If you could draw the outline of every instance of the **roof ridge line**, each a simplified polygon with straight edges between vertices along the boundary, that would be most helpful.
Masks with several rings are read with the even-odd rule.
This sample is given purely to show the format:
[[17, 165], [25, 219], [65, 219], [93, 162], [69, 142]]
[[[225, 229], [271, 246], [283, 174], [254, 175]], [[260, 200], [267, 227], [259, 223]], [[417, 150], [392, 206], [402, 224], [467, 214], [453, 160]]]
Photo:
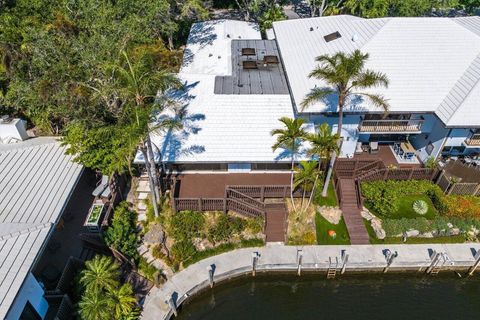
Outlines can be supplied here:
[[[378, 21], [379, 20], [386, 20], [386, 22], [373, 34], [372, 35], [369, 39], [358, 48], [359, 50], [365, 47], [380, 31], [388, 24], [392, 21], [392, 17], [386, 17], [384, 18], [375, 18], [374, 20]], [[364, 20], [368, 20], [370, 19], [366, 19]], [[356, 22], [358, 21], [353, 21]], [[358, 22], [360, 22], [359, 20]]]
[[[477, 61], [480, 65], [480, 53], [479, 53], [466, 69], [461, 76], [455, 83], [444, 98], [435, 111], [436, 114], [445, 101], [447, 99], [458, 84], [466, 75], [472, 68], [472, 67]], [[476, 77], [475, 82], [468, 90], [466, 94], [462, 96], [462, 99], [460, 103], [456, 106], [454, 111], [449, 115], [447, 120], [444, 124], [448, 125], [447, 123], [458, 111], [465, 101], [470, 95], [478, 85], [480, 81], [480, 75]]]
[[[30, 233], [34, 231], [46, 228], [48, 226], [50, 227], [54, 224], [51, 222], [45, 222], [47, 223], [43, 223], [35, 225], [36, 226], [26, 228], [19, 231], [17, 231], [1, 236], [0, 237], [0, 241], [2, 241], [25, 234]], [[23, 223], [18, 223], [21, 224]]]
[[478, 27], [479, 28], [474, 28], [472, 24], [465, 24], [462, 22], [469, 21], [473, 21], [478, 19], [480, 17], [476, 16], [467, 16], [465, 17], [454, 17], [448, 18], [448, 19], [464, 29], [477, 36], [480, 37], [480, 23]]

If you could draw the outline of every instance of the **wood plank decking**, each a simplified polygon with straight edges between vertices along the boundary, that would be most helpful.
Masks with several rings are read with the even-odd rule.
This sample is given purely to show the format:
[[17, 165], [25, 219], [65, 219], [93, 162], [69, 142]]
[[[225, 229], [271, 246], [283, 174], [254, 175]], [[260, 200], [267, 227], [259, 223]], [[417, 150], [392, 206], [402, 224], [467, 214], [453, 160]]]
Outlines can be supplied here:
[[284, 242], [286, 237], [287, 217], [288, 213], [284, 203], [280, 203], [266, 204], [265, 227], [266, 242]]
[[352, 245], [369, 244], [369, 236], [363, 221], [358, 205], [356, 185], [354, 179], [339, 179], [337, 183], [340, 183], [341, 195], [338, 196], [341, 197], [340, 202], [343, 215], [345, 221]]

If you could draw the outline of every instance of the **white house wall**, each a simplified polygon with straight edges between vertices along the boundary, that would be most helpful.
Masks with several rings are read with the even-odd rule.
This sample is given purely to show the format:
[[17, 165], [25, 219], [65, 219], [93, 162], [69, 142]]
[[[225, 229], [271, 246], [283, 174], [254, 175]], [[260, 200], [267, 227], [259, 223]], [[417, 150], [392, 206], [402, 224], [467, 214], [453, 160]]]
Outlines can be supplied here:
[[[419, 158], [423, 161], [430, 157], [437, 158], [440, 153], [446, 138], [448, 134], [449, 129], [446, 129], [441, 121], [438, 120], [433, 123], [431, 131], [417, 135], [411, 136], [410, 140], [412, 144], [417, 151]], [[430, 155], [426, 150], [427, 146], [431, 143], [433, 145], [433, 149]]]

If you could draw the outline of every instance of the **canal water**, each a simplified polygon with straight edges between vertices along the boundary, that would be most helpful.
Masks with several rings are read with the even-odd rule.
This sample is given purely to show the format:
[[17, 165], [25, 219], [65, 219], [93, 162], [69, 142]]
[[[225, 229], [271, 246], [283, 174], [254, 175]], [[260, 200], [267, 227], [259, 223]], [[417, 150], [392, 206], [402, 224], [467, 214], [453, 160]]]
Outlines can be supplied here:
[[216, 286], [183, 305], [177, 319], [228, 320], [243, 319], [270, 319], [274, 320], [291, 319], [363, 319], [367, 320], [424, 319], [480, 319], [480, 273], [468, 279], [449, 274], [432, 277], [416, 276], [412, 274], [362, 275], [344, 275], [333, 280], [326, 280], [324, 275], [287, 276], [273, 275], [242, 278]]

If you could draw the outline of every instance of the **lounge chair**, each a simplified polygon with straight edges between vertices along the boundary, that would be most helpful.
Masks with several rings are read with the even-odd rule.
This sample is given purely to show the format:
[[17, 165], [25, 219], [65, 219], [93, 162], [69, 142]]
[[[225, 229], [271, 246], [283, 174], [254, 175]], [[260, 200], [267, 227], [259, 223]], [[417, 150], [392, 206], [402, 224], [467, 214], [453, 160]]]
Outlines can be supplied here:
[[93, 196], [98, 197], [101, 195], [108, 186], [108, 183], [109, 177], [105, 175], [103, 175], [101, 180], [99, 184], [97, 186], [92, 193]]
[[369, 145], [370, 149], [370, 153], [373, 154], [374, 154], [378, 153], [379, 149], [378, 142], [370, 142]]
[[362, 142], [357, 142], [355, 152], [355, 154], [359, 154], [363, 153]]

